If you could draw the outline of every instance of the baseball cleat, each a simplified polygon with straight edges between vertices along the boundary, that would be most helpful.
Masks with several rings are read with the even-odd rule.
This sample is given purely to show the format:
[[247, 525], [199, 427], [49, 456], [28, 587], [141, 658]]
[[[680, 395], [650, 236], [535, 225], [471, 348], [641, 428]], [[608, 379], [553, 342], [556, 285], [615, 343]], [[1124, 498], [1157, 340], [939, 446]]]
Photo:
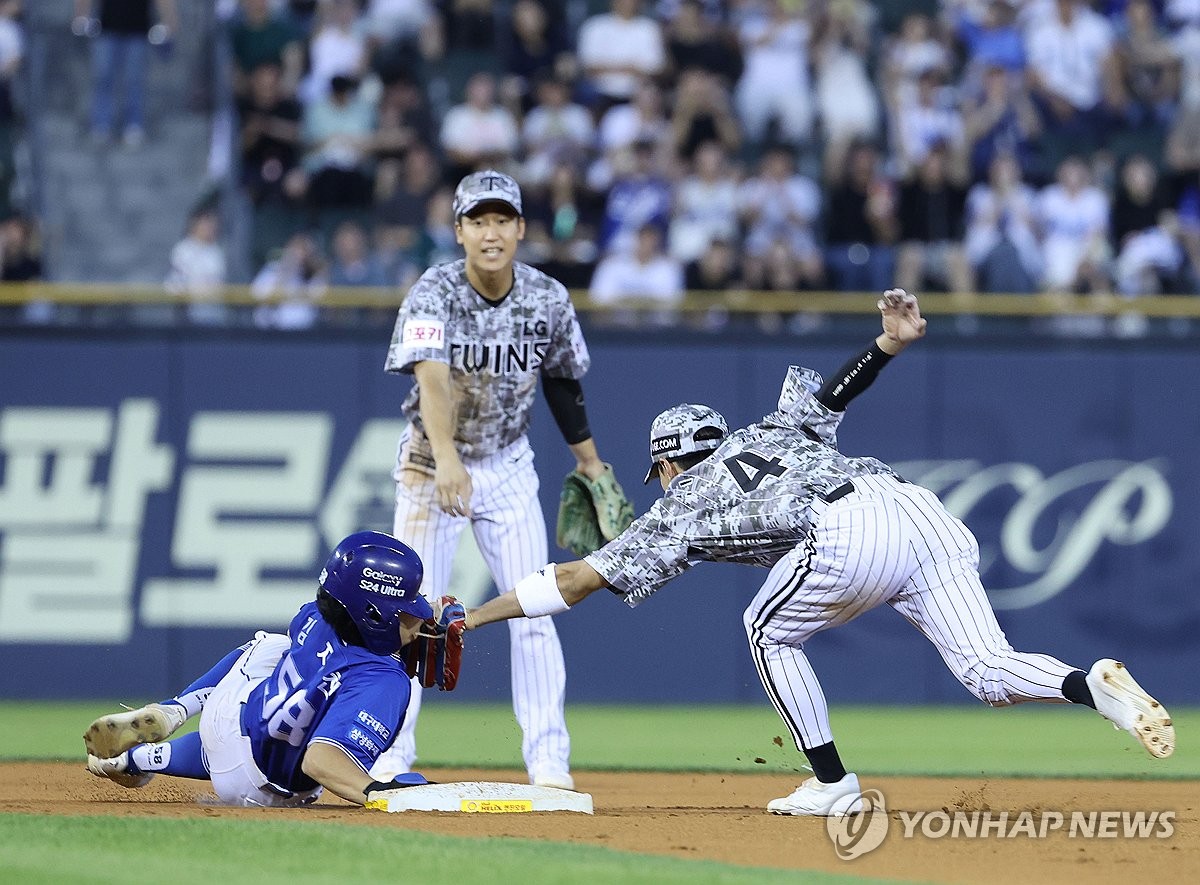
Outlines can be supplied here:
[[824, 783], [813, 777], [804, 781], [798, 789], [788, 796], [772, 800], [766, 809], [773, 814], [805, 816], [841, 816], [862, 812], [863, 806], [859, 782], [855, 773], [847, 773], [840, 781], [832, 783]]
[[1175, 731], [1169, 713], [1159, 702], [1144, 691], [1132, 677], [1123, 663], [1110, 659], [1101, 659], [1094, 664], [1086, 676], [1086, 682], [1090, 690], [1098, 712], [1119, 730], [1125, 730], [1134, 736], [1153, 757], [1162, 758], [1170, 756], [1175, 750]]
[[567, 771], [539, 768], [535, 768], [530, 774], [530, 783], [535, 786], [574, 791], [575, 787], [573, 778]]
[[154, 774], [132, 770], [128, 752], [124, 752], [114, 758], [99, 758], [89, 753], [87, 768], [94, 776], [106, 778], [123, 787], [134, 789], [147, 785], [153, 778]]
[[154, 703], [135, 710], [103, 716], [93, 722], [83, 736], [88, 754], [104, 760], [112, 758], [139, 744], [162, 742], [182, 725], [186, 718], [186, 713], [181, 706]]

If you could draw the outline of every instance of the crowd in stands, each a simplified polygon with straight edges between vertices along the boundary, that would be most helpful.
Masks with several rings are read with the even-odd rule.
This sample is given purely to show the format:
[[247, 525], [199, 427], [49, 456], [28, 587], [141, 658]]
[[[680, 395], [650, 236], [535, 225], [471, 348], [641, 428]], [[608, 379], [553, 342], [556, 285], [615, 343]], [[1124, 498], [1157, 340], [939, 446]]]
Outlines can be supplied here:
[[[426, 266], [458, 255], [450, 206], [455, 181], [473, 168], [496, 167], [512, 173], [524, 188], [528, 232], [519, 256], [605, 304], [648, 298], [669, 309], [687, 290], [874, 291], [894, 284], [922, 292], [1192, 293], [1200, 287], [1200, 0], [575, 0], [222, 0], [236, 105], [239, 183], [253, 210], [253, 291], [300, 305], [263, 323], [304, 325], [318, 295], [330, 286], [407, 287]], [[214, 216], [201, 211], [173, 256], [173, 285], [208, 292], [225, 274]]]

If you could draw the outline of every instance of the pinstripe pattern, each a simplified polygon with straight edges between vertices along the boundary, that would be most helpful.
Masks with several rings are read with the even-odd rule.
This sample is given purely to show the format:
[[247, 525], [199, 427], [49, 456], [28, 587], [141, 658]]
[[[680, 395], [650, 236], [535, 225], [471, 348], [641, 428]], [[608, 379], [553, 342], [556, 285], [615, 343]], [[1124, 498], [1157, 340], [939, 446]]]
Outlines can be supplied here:
[[[532, 450], [525, 437], [489, 456], [463, 461], [472, 480], [471, 519], [444, 514], [436, 505], [432, 471], [407, 459], [408, 432], [401, 440], [394, 527], [393, 533], [415, 549], [425, 566], [424, 594], [431, 600], [453, 590], [447, 586], [460, 533], [470, 523], [478, 546], [500, 591], [510, 590], [518, 580], [544, 566], [548, 559], [546, 528], [538, 496], [539, 483]], [[542, 767], [565, 774], [569, 769], [569, 737], [564, 719], [565, 667], [561, 646], [552, 618], [509, 620], [514, 713], [523, 732], [523, 754], [527, 769]], [[371, 774], [380, 780], [411, 769], [416, 757], [414, 730], [421, 699], [421, 687], [414, 681], [408, 713], [392, 747], [381, 756]]]
[[845, 623], [886, 601], [934, 643], [948, 667], [968, 690], [994, 707], [1033, 700], [1063, 703], [1062, 682], [1075, 669], [1049, 656], [1015, 652], [999, 627], [978, 576], [978, 547], [966, 525], [949, 514], [931, 491], [881, 475], [855, 477], [855, 492], [829, 505], [819, 500], [813, 506], [813, 533], [774, 565], [759, 592], [745, 611], [744, 622], [754, 661], [766, 692], [801, 750], [831, 742], [827, 707], [817, 679], [803, 651], [803, 643], [816, 632]]

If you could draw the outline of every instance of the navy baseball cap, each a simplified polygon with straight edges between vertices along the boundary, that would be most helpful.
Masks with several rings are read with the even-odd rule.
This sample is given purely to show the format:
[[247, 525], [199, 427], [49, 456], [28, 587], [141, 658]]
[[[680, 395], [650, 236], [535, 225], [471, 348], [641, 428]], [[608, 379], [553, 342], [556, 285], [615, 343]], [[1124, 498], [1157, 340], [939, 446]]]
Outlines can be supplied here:
[[497, 202], [510, 206], [518, 216], [523, 216], [523, 208], [520, 187], [511, 176], [495, 170], [484, 170], [469, 174], [460, 181], [455, 191], [453, 207], [455, 221], [486, 203]]
[[704, 405], [684, 403], [670, 408], [657, 415], [651, 427], [649, 446], [651, 465], [644, 479], [644, 485], [659, 475], [659, 460], [673, 458], [691, 453], [715, 450], [729, 433], [726, 421], [718, 411]]

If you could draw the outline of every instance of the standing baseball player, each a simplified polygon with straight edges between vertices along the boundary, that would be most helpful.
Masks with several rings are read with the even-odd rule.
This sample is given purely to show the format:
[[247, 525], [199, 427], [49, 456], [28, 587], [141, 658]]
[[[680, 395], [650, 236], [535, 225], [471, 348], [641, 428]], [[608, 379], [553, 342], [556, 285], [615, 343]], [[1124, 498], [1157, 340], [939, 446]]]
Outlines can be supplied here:
[[[130, 789], [144, 786], [157, 774], [209, 780], [222, 803], [246, 806], [292, 806], [309, 804], [326, 789], [351, 802], [364, 804], [371, 792], [427, 783], [415, 772], [389, 783], [380, 783], [367, 773], [399, 729], [409, 698], [409, 673], [395, 655], [411, 652], [422, 679], [452, 688], [461, 651], [462, 606], [452, 599], [440, 600], [437, 621], [430, 603], [420, 594], [423, 566], [412, 548], [381, 532], [359, 532], [344, 539], [333, 551], [320, 576], [316, 600], [301, 607], [285, 635], [258, 632], [254, 640], [231, 652], [176, 697], [132, 711], [100, 717], [84, 733], [89, 771]], [[165, 739], [199, 713], [199, 730], [170, 741]]]
[[[469, 523], [496, 585], [506, 590], [547, 560], [546, 526], [538, 498], [539, 482], [526, 434], [539, 378], [552, 415], [577, 462], [567, 485], [587, 487], [600, 510], [619, 516], [606, 537], [612, 538], [632, 520], [632, 511], [608, 467], [600, 459], [588, 425], [580, 382], [591, 360], [570, 299], [561, 283], [513, 258], [525, 230], [520, 189], [510, 176], [491, 170], [472, 173], [460, 181], [454, 197], [455, 232], [466, 258], [428, 269], [411, 289], [399, 312], [385, 366], [388, 372], [411, 373], [416, 380], [402, 408], [410, 422], [398, 445], [394, 533], [410, 542], [426, 564], [426, 595], [436, 599], [446, 591], [459, 535]], [[564, 716], [565, 670], [562, 650], [553, 622], [547, 618], [510, 624], [513, 707], [523, 734], [523, 758], [532, 784], [570, 789], [569, 739]], [[382, 779], [410, 770], [416, 756], [414, 729], [421, 694], [414, 689], [409, 715], [394, 747], [381, 758], [374, 771]], [[560, 513], [560, 543], [566, 537]]]
[[812, 370], [790, 367], [776, 410], [750, 426], [730, 434], [723, 416], [706, 406], [685, 404], [663, 411], [651, 426], [648, 481], [657, 475], [665, 496], [612, 542], [582, 560], [543, 569], [519, 582], [513, 591], [467, 613], [467, 630], [495, 620], [556, 614], [605, 586], [634, 607], [697, 561], [736, 561], [771, 569], [743, 618], [759, 679], [815, 774], [790, 795], [770, 802], [767, 810], [782, 815], [827, 815], [857, 811], [862, 805], [858, 778], [845, 770], [833, 740], [825, 699], [802, 646], [816, 632], [843, 624], [886, 602], [935, 644], [948, 667], [968, 690], [993, 707], [1029, 701], [1085, 704], [1135, 736], [1154, 757], [1168, 757], [1174, 750], [1174, 730], [1166, 710], [1139, 687], [1119, 661], [1099, 659], [1087, 673], [1046, 655], [1015, 652], [999, 627], [978, 575], [978, 544], [962, 522], [950, 515], [932, 492], [905, 481], [878, 459], [845, 457], [837, 450], [835, 433], [848, 403], [872, 382], [883, 365], [926, 331], [915, 299], [900, 290], [889, 290], [880, 302], [884, 330], [871, 347], [847, 363], [829, 383]]

